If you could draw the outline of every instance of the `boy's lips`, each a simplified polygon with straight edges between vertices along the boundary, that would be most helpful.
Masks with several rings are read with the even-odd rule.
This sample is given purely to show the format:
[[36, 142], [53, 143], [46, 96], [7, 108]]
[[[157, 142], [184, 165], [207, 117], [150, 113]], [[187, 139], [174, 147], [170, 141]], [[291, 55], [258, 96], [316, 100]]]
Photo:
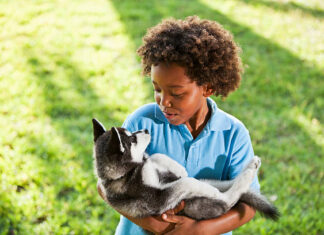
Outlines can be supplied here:
[[165, 112], [163, 111], [164, 116], [168, 119], [172, 119], [176, 116], [178, 116], [176, 115], [178, 114]]
[[177, 112], [175, 110], [171, 110], [163, 107], [164, 106], [160, 106], [160, 108], [165, 117], [169, 120], [171, 120], [175, 118], [177, 116], [178, 116]]

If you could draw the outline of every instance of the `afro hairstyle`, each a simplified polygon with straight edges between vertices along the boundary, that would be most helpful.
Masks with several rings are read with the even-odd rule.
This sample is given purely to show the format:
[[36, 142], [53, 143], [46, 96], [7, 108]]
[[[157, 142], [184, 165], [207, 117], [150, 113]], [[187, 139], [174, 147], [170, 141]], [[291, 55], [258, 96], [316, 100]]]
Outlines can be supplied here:
[[143, 75], [150, 76], [152, 65], [155, 66], [161, 63], [168, 64], [173, 63], [185, 68], [186, 75], [199, 86], [208, 84], [213, 91], [214, 95], [226, 98], [229, 93], [237, 89], [240, 83], [242, 70], [242, 64], [239, 55], [241, 50], [235, 43], [231, 34], [215, 21], [206, 20], [202, 20], [197, 16], [188, 16], [185, 20], [169, 19], [164, 20], [159, 24], [149, 29], [147, 33], [143, 38], [143, 44], [138, 48], [137, 53], [142, 58]]

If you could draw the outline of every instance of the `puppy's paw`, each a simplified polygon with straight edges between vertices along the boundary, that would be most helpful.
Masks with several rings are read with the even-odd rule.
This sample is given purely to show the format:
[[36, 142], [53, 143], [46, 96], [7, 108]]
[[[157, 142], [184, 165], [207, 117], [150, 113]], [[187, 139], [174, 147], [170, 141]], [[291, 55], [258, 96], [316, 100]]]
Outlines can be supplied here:
[[184, 177], [188, 177], [188, 174], [185, 168], [183, 167], [180, 171], [180, 174], [177, 176], [181, 178]]

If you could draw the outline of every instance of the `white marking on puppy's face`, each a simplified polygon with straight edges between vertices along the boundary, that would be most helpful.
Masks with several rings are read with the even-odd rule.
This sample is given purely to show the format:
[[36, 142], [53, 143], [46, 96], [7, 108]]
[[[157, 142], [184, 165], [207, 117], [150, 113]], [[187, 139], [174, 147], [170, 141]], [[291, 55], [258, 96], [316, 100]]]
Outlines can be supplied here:
[[135, 135], [137, 141], [132, 143], [131, 144], [130, 150], [131, 154], [132, 162], [142, 162], [145, 151], [151, 139], [150, 134], [146, 133], [144, 132], [146, 131], [138, 131]]
[[118, 136], [118, 137], [120, 144], [120, 148], [121, 152], [124, 152], [125, 150], [122, 143], [120, 135], [117, 128], [114, 127], [114, 129], [115, 129]]

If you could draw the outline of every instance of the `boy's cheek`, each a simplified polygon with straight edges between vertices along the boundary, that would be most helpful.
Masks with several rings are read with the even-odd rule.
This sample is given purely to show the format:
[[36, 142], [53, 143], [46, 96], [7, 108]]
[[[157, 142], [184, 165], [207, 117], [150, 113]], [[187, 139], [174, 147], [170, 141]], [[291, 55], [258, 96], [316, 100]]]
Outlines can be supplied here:
[[154, 96], [156, 103], [158, 103], [159, 105], [161, 98], [160, 100], [160, 96], [155, 94]]

